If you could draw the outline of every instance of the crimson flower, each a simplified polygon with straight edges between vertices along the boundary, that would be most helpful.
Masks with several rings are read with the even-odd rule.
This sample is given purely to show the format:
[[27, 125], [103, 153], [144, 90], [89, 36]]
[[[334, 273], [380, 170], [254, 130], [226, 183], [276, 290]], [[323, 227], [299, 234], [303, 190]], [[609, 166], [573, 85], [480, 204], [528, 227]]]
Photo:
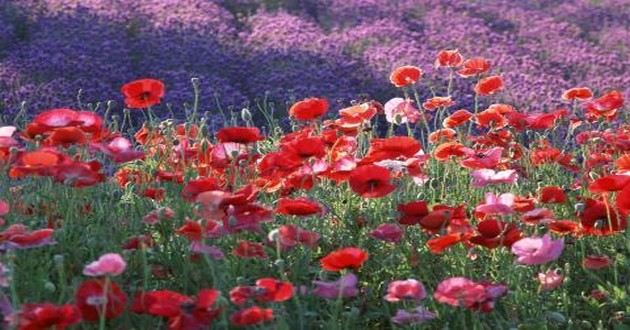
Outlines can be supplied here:
[[17, 326], [18, 330], [43, 330], [48, 329], [63, 330], [70, 326], [74, 325], [80, 322], [81, 318], [80, 314], [76, 306], [68, 304], [64, 305], [54, 305], [50, 303], [43, 303], [39, 304], [24, 304], [18, 313]]
[[122, 86], [121, 91], [125, 99], [125, 103], [128, 108], [137, 109], [147, 108], [159, 104], [165, 93], [165, 87], [163, 82], [155, 79], [140, 79], [125, 84]]
[[316, 119], [324, 115], [328, 111], [329, 105], [328, 100], [321, 98], [307, 98], [292, 105], [289, 110], [289, 115], [296, 120], [301, 121], [307, 121]]
[[375, 165], [365, 165], [357, 168], [351, 172], [349, 179], [349, 185], [354, 192], [365, 198], [378, 198], [383, 197], [394, 191], [396, 188], [390, 181], [390, 173], [386, 168]]
[[333, 272], [338, 271], [349, 268], [356, 269], [360, 268], [363, 264], [368, 258], [368, 253], [360, 248], [352, 247], [347, 247], [332, 252], [320, 260], [320, 263], [323, 269]]
[[105, 319], [111, 319], [116, 318], [124, 312], [127, 299], [126, 294], [120, 289], [116, 283], [107, 281], [103, 279], [93, 280], [84, 281], [79, 287], [75, 295], [75, 301], [83, 319], [92, 322], [98, 321], [102, 312], [105, 311]]
[[233, 325], [238, 326], [248, 326], [261, 324], [269, 321], [273, 320], [274, 314], [272, 309], [262, 308], [258, 306], [254, 306], [238, 311], [230, 315], [230, 320]]

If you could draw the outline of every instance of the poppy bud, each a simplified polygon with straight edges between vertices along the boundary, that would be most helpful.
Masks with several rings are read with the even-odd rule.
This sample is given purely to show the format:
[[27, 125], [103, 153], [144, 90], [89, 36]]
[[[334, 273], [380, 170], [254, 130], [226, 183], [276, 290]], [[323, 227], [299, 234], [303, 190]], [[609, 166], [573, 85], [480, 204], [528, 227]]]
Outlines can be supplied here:
[[198, 89], [200, 85], [200, 79], [198, 77], [194, 77], [192, 78], [191, 79], [191, 83], [193, 86], [193, 88]]
[[246, 108], [243, 108], [241, 111], [241, 116], [242, 120], [246, 122], [250, 122], [252, 119], [252, 115], [250, 111]]

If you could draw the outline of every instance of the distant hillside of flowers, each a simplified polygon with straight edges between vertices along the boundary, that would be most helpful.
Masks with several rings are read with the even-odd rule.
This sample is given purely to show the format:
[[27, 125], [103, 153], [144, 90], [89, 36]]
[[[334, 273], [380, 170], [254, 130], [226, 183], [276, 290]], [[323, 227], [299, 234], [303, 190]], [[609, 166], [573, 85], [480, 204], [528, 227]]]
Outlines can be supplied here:
[[[16, 113], [23, 101], [30, 112], [77, 103], [78, 90], [83, 103], [114, 99], [122, 107], [119, 90], [122, 83], [138, 77], [155, 77], [164, 81], [169, 91], [168, 101], [177, 109], [192, 99], [191, 77], [200, 77], [202, 102], [206, 107], [235, 105], [239, 110], [243, 102], [266, 98], [284, 102], [315, 95], [347, 103], [365, 97], [384, 99], [396, 93], [385, 77], [396, 66], [424, 64], [425, 78], [442, 87], [444, 78], [434, 73], [430, 64], [439, 49], [458, 48], [464, 56], [481, 56], [492, 59], [494, 67], [500, 67], [509, 90], [502, 101], [512, 103], [526, 110], [542, 110], [554, 106], [558, 91], [579, 85], [589, 86], [599, 93], [603, 87], [630, 92], [630, 2], [626, 0], [534, 0], [528, 1], [494, 0], [489, 1], [381, 0], [180, 0], [5, 0], [0, 3], [0, 105], [4, 113]], [[472, 95], [453, 95], [462, 102], [472, 102]], [[425, 96], [443, 91], [424, 90]]]

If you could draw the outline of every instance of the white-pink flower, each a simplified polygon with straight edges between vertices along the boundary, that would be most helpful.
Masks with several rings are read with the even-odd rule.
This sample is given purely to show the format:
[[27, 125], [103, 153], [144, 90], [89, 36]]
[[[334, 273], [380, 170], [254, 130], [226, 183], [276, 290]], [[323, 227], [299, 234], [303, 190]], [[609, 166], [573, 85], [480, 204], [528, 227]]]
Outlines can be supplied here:
[[485, 203], [479, 205], [475, 208], [475, 212], [481, 213], [487, 215], [500, 215], [509, 214], [513, 212], [513, 207], [514, 203], [515, 195], [511, 193], [505, 193], [498, 196], [493, 193], [486, 193], [485, 198]]
[[481, 187], [485, 186], [489, 184], [500, 184], [498, 183], [514, 184], [518, 177], [518, 173], [514, 170], [497, 171], [490, 169], [479, 169], [471, 172], [472, 179], [472, 186], [477, 187]]
[[521, 264], [532, 265], [537, 265], [546, 263], [557, 259], [561, 254], [564, 248], [564, 239], [555, 240], [548, 234], [546, 234], [541, 237], [529, 237], [523, 238], [513, 244], [510, 250], [518, 257], [517, 262]]
[[413, 123], [417, 122], [421, 116], [420, 112], [414, 107], [413, 102], [409, 99], [398, 98], [394, 98], [385, 103], [384, 108], [385, 115], [388, 122], [393, 123], [400, 125], [408, 122]]
[[101, 256], [98, 260], [86, 265], [82, 273], [87, 276], [97, 277], [102, 276], [117, 276], [123, 273], [126, 268], [126, 263], [120, 255], [116, 253], [108, 253]]

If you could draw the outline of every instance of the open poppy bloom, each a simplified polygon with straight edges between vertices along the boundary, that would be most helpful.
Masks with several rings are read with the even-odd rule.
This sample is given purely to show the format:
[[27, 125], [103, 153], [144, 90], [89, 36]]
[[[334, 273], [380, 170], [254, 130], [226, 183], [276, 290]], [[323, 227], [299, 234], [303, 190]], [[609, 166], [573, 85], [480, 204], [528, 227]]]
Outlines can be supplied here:
[[423, 116], [415, 106], [414, 102], [409, 99], [397, 98], [393, 98], [384, 104], [384, 112], [386, 116], [386, 120], [390, 123], [393, 123], [397, 125], [408, 123], [414, 124]]
[[383, 197], [393, 192], [397, 187], [390, 182], [390, 173], [386, 168], [375, 165], [365, 165], [357, 168], [351, 172], [349, 179], [349, 185], [354, 192], [365, 198], [378, 198]]
[[164, 83], [159, 80], [153, 79], [140, 79], [125, 84], [122, 86], [121, 91], [125, 99], [125, 103], [128, 108], [137, 109], [149, 108], [160, 103], [165, 93], [165, 88]]
[[54, 230], [49, 228], [41, 229], [30, 231], [28, 229], [25, 225], [19, 224], [13, 224], [0, 233], [0, 251], [3, 251], [16, 249], [20, 250], [54, 244], [53, 236]]
[[561, 274], [558, 269], [553, 270], [551, 269], [546, 272], [542, 273], [538, 273], [537, 278], [540, 284], [541, 291], [550, 291], [555, 289], [562, 285], [564, 281], [564, 275]]
[[324, 115], [328, 111], [329, 105], [328, 100], [321, 98], [307, 98], [292, 105], [289, 110], [289, 115], [296, 120], [301, 121], [308, 121], [316, 119]]
[[318, 214], [322, 212], [322, 208], [320, 204], [305, 197], [302, 197], [294, 199], [286, 198], [281, 198], [278, 202], [275, 212], [278, 214], [289, 215], [304, 216], [308, 216]]
[[339, 297], [343, 298], [354, 297], [358, 295], [359, 291], [357, 287], [358, 283], [358, 279], [356, 275], [350, 272], [348, 272], [337, 280], [332, 282], [320, 281], [312, 281], [315, 287], [312, 291], [313, 295], [327, 299], [338, 299]]
[[627, 226], [626, 213], [622, 210], [617, 211], [614, 207], [600, 200], [592, 199], [588, 198], [586, 201], [584, 210], [579, 214], [580, 221], [584, 234], [593, 235], [610, 235], [625, 230]]
[[422, 105], [424, 109], [429, 110], [434, 110], [440, 108], [447, 108], [455, 104], [455, 103], [450, 96], [445, 96], [447, 97], [433, 97], [425, 101]]
[[238, 326], [249, 326], [261, 324], [273, 320], [273, 310], [266, 308], [262, 308], [258, 306], [253, 306], [251, 307], [237, 311], [230, 316], [230, 320], [233, 325]]
[[464, 60], [462, 56], [457, 49], [452, 50], [441, 50], [438, 54], [434, 64], [435, 68], [446, 67], [458, 67], [462, 64]]
[[486, 96], [494, 94], [499, 91], [503, 89], [504, 86], [502, 76], [491, 76], [481, 79], [476, 85], [474, 89], [476, 94], [482, 96]]
[[[127, 299], [126, 294], [120, 289], [116, 283], [103, 280], [89, 280], [81, 283], [75, 294], [75, 301], [83, 319], [87, 321], [94, 322], [99, 320], [100, 316], [103, 312], [106, 319], [112, 319], [118, 317], [124, 312]], [[107, 282], [107, 288], [104, 287]]]
[[585, 106], [587, 113], [591, 115], [595, 118], [604, 118], [608, 120], [611, 120], [616, 117], [617, 110], [624, 106], [624, 98], [622, 93], [618, 91], [613, 90], [598, 98], [592, 101], [587, 103]]
[[101, 256], [98, 260], [91, 263], [86, 266], [83, 271], [84, 275], [89, 276], [95, 277], [104, 276], [117, 276], [123, 273], [126, 267], [126, 263], [122, 257], [118, 254], [114, 253], [109, 253]]
[[510, 193], [505, 193], [498, 196], [493, 193], [486, 193], [485, 198], [485, 202], [476, 206], [475, 211], [477, 213], [481, 216], [496, 215], [502, 215], [511, 214], [513, 211], [514, 200], [515, 196]]
[[77, 308], [73, 305], [68, 304], [64, 305], [54, 305], [50, 303], [42, 303], [40, 304], [24, 304], [21, 309], [17, 314], [17, 329], [22, 330], [29, 330], [50, 329], [63, 330], [73, 325], [78, 324], [81, 320], [81, 316]]
[[404, 233], [402, 228], [396, 224], [389, 224], [385, 223], [378, 226], [377, 228], [370, 232], [370, 236], [377, 239], [387, 242], [393, 243], [397, 243], [401, 240]]
[[470, 243], [492, 249], [496, 248], [500, 246], [511, 247], [514, 243], [522, 238], [522, 231], [514, 224], [505, 222], [494, 219], [489, 219], [479, 222], [476, 229], [478, 234], [470, 238]]
[[410, 300], [417, 301], [421, 300], [425, 298], [427, 294], [425, 289], [422, 283], [414, 279], [409, 279], [407, 280], [403, 280], [390, 282], [388, 286], [387, 295], [383, 298], [389, 302], [398, 302], [402, 300]]
[[567, 197], [562, 188], [557, 186], [547, 186], [539, 189], [539, 201], [542, 203], [555, 203], [560, 204], [566, 202]]
[[601, 269], [606, 268], [612, 265], [613, 262], [610, 257], [603, 255], [602, 256], [596, 255], [589, 255], [584, 258], [582, 262], [582, 266], [587, 269], [592, 270], [597, 270]]
[[443, 127], [448, 128], [454, 128], [462, 125], [469, 121], [473, 116], [474, 115], [470, 112], [464, 109], [461, 109], [454, 112], [443, 120]]
[[248, 241], [240, 241], [238, 245], [234, 248], [233, 253], [237, 256], [241, 258], [255, 258], [266, 259], [267, 255], [262, 244]]
[[546, 234], [541, 237], [529, 237], [523, 238], [513, 244], [511, 248], [512, 252], [518, 257], [517, 262], [522, 264], [531, 265], [537, 265], [546, 263], [557, 259], [561, 254], [564, 248], [564, 240], [553, 240], [549, 234]]
[[162, 317], [168, 319], [168, 330], [200, 329], [210, 327], [213, 320], [219, 316], [221, 309], [215, 306], [217, 300], [220, 295], [220, 291], [213, 289], [201, 289], [198, 293], [196, 297], [189, 297], [173, 291], [163, 290], [144, 292], [139, 293], [135, 298], [132, 307], [132, 311], [139, 314], [147, 314]]
[[515, 170], [511, 170], [497, 171], [491, 169], [481, 168], [483, 169], [478, 169], [471, 172], [472, 182], [473, 187], [483, 187], [490, 184], [498, 184], [502, 183], [509, 184], [514, 184], [518, 178], [518, 174]]
[[484, 58], [478, 57], [470, 58], [464, 61], [458, 73], [461, 77], [466, 78], [472, 77], [487, 72], [491, 66], [489, 61]]
[[294, 288], [291, 283], [277, 280], [273, 278], [263, 278], [256, 281], [256, 286], [238, 286], [232, 289], [229, 294], [231, 302], [237, 305], [242, 305], [248, 302], [250, 299], [254, 299], [259, 302], [283, 302], [292, 298], [294, 293]]
[[332, 252], [320, 260], [321, 267], [327, 271], [336, 272], [345, 269], [359, 269], [368, 258], [368, 253], [360, 248], [352, 247], [347, 247]]
[[484, 282], [476, 282], [463, 277], [451, 277], [439, 283], [433, 296], [435, 300], [441, 303], [457, 307], [463, 307], [471, 310], [483, 312], [489, 312], [493, 310], [496, 300], [507, 293], [507, 287], [503, 284]]
[[421, 78], [423, 73], [421, 69], [415, 66], [406, 65], [408, 66], [403, 66], [399, 67], [392, 71], [390, 75], [390, 82], [396, 87], [404, 87], [408, 85], [414, 84]]
[[260, 131], [257, 127], [224, 127], [219, 130], [216, 135], [217, 139], [222, 143], [226, 143], [230, 142], [235, 143], [248, 144], [263, 140], [264, 138]]
[[566, 101], [586, 101], [590, 100], [593, 96], [593, 94], [590, 88], [586, 87], [575, 87], [567, 90], [563, 93], [561, 98]]

